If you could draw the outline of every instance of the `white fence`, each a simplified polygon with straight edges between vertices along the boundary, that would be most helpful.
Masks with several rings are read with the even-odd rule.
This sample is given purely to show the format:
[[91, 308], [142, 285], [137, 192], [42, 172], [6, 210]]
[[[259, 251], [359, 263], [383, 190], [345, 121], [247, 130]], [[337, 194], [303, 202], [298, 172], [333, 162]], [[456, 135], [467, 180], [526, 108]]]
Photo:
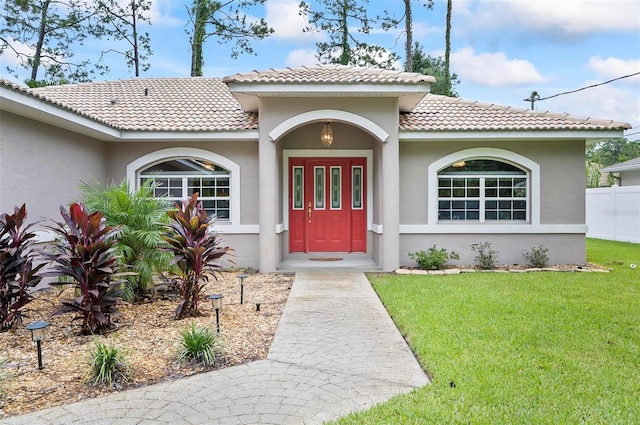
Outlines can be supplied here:
[[602, 239], [640, 243], [640, 186], [615, 186], [617, 187], [586, 189], [586, 222], [588, 226], [587, 236]]

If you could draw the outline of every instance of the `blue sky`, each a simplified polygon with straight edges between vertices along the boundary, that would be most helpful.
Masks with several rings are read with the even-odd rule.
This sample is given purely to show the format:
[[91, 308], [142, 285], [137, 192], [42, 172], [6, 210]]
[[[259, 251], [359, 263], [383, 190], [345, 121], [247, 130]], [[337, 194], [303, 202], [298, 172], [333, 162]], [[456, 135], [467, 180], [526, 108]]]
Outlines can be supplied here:
[[[456, 88], [461, 98], [528, 108], [530, 104], [524, 101], [534, 89], [543, 98], [626, 75], [640, 72], [640, 0], [453, 0], [451, 70], [458, 74], [461, 84]], [[256, 18], [264, 17], [276, 31], [270, 38], [253, 43], [257, 56], [244, 55], [235, 60], [230, 58], [230, 46], [221, 45], [211, 38], [205, 46], [205, 76], [223, 76], [240, 72], [315, 64], [315, 43], [325, 39], [326, 35], [321, 33], [302, 33], [306, 20], [298, 14], [298, 0], [267, 0], [265, 5], [249, 10], [249, 16]], [[536, 109], [570, 113], [577, 116], [610, 119], [629, 123], [635, 128], [625, 133], [632, 139], [640, 138], [640, 75], [590, 89], [537, 102]], [[189, 76], [190, 71], [190, 46], [186, 30], [188, 18], [185, 9], [186, 0], [154, 0], [149, 15], [153, 24], [148, 28], [152, 44], [151, 68], [143, 77]], [[443, 55], [446, 1], [436, 0], [435, 10], [427, 10], [414, 2], [414, 40], [422, 44], [426, 52], [435, 55]], [[402, 55], [404, 43], [402, 30], [387, 32], [376, 28], [367, 40]], [[368, 9], [372, 17], [385, 9], [402, 13], [403, 0], [370, 0]], [[96, 79], [132, 78], [132, 74], [118, 56], [113, 56], [110, 61], [111, 73]], [[109, 44], [103, 41], [90, 41], [77, 49], [77, 56], [94, 57]], [[2, 66], [1, 76], [15, 80]], [[8, 65], [13, 59], [5, 54], [0, 59]]]

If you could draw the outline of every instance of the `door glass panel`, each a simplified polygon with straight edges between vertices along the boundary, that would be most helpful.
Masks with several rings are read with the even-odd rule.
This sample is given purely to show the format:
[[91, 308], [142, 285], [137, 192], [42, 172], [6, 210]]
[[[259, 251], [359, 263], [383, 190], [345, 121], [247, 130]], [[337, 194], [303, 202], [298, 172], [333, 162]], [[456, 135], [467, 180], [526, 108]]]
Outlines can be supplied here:
[[341, 209], [341, 167], [331, 167], [331, 209]]
[[297, 166], [293, 168], [293, 209], [304, 209], [304, 196], [303, 175], [304, 167]]
[[362, 167], [358, 166], [352, 168], [352, 209], [363, 209], [363, 202], [362, 179]]
[[325, 209], [325, 167], [315, 167], [315, 175], [314, 179], [315, 189], [315, 209]]

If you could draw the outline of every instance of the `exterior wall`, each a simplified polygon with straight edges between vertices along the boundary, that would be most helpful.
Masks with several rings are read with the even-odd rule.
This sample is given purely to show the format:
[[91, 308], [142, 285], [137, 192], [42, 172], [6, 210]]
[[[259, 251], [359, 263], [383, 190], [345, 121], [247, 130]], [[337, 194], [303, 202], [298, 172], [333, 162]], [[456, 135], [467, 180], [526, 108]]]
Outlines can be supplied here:
[[439, 248], [456, 251], [461, 257], [459, 261], [450, 261], [446, 264], [461, 266], [473, 266], [478, 264], [475, 259], [477, 252], [471, 250], [471, 244], [488, 242], [492, 244], [492, 249], [498, 252], [497, 265], [526, 264], [527, 260], [521, 254], [541, 245], [549, 249], [548, 253], [550, 264], [586, 264], [586, 240], [584, 235], [578, 234], [457, 234], [407, 235], [402, 234], [401, 239], [401, 248], [400, 255], [401, 265], [414, 267], [418, 265], [408, 257], [409, 253], [427, 249], [435, 244]]
[[[398, 140], [398, 107], [396, 98], [369, 98], [365, 101], [361, 98], [261, 98], [260, 103], [260, 143], [274, 129], [288, 120], [304, 113], [328, 109], [349, 112], [374, 123], [390, 135], [383, 142], [352, 123], [347, 123], [332, 119], [331, 124], [334, 131], [334, 143], [327, 151], [335, 152], [343, 149], [373, 152], [373, 165], [368, 171], [374, 176], [374, 185], [373, 202], [367, 206], [373, 211], [374, 222], [368, 224], [374, 231], [369, 233], [368, 247], [372, 247], [370, 254], [377, 262], [388, 261], [382, 268], [391, 270], [398, 266], [397, 249], [399, 239], [397, 213], [397, 182], [398, 164], [393, 165], [393, 157], [397, 158]], [[314, 122], [304, 123], [297, 128], [293, 128], [277, 140], [270, 142], [277, 145], [278, 171], [282, 171], [282, 150], [323, 150], [319, 137], [323, 123], [321, 119]], [[284, 193], [278, 190], [276, 202], [278, 222], [273, 224], [277, 228], [287, 229], [287, 224], [283, 212]], [[282, 254], [288, 250], [287, 232], [279, 233], [278, 243], [284, 251], [278, 252], [278, 261], [282, 260]], [[261, 271], [270, 271], [275, 265], [263, 265], [261, 261]], [[392, 190], [383, 191], [381, 187], [385, 185], [394, 186]], [[265, 205], [261, 202], [261, 213], [272, 214], [264, 210]], [[282, 175], [278, 175], [278, 181], [283, 188]], [[376, 230], [384, 228], [389, 230], [383, 233]], [[265, 178], [273, 179], [269, 173], [265, 173]], [[382, 249], [388, 250], [385, 256], [381, 254]]]
[[[451, 141], [431, 142], [403, 142], [400, 146], [400, 223], [405, 229], [428, 228], [424, 232], [404, 231], [401, 236], [400, 263], [406, 265], [416, 265], [408, 257], [408, 253], [427, 248], [433, 245], [457, 251], [462, 255], [462, 263], [471, 264], [476, 254], [470, 251], [471, 243], [492, 242], [496, 250], [501, 251], [500, 261], [507, 263], [522, 263], [526, 261], [521, 253], [541, 244], [550, 249], [550, 257], [553, 262], [580, 264], [586, 261], [584, 237], [585, 227], [584, 168], [584, 143], [580, 141], [537, 141], [455, 142]], [[490, 223], [437, 224], [432, 218], [433, 223], [428, 223], [429, 202], [434, 198], [429, 198], [429, 165], [447, 155], [472, 148], [492, 148], [506, 150], [525, 157], [540, 166], [540, 223], [515, 225], [495, 223], [491, 232], [482, 232], [482, 227]], [[533, 209], [535, 201], [530, 192], [530, 204]], [[465, 231], [464, 226], [469, 226], [469, 233]], [[451, 230], [447, 232], [447, 226], [451, 226]]]
[[584, 143], [580, 141], [562, 142], [515, 142], [403, 142], [400, 146], [401, 165], [400, 170], [400, 224], [425, 224], [427, 219], [428, 199], [427, 200], [428, 177], [427, 168], [433, 162], [449, 154], [471, 148], [484, 147], [504, 149], [524, 156], [540, 165], [541, 184], [540, 224], [585, 224], [584, 205]]
[[14, 206], [26, 203], [30, 222], [45, 219], [60, 220], [59, 206], [68, 204], [78, 198], [80, 194], [78, 187], [80, 180], [106, 182], [105, 156], [106, 152], [105, 143], [26, 118], [3, 111], [0, 116], [0, 212], [12, 212]]
[[128, 164], [144, 155], [170, 147], [174, 148], [183, 147], [203, 149], [225, 157], [238, 164], [241, 172], [241, 224], [258, 224], [258, 213], [259, 209], [257, 183], [258, 179], [258, 161], [257, 146], [256, 142], [230, 141], [193, 142], [144, 142], [111, 143], [108, 146], [107, 161], [107, 176], [109, 180], [121, 181], [126, 175], [126, 169]]
[[[252, 225], [257, 228], [259, 207], [258, 196], [258, 161], [257, 146], [256, 142], [238, 141], [183, 142], [146, 142], [115, 142], [108, 145], [108, 162], [107, 173], [108, 179], [118, 182], [125, 178], [127, 165], [137, 159], [147, 154], [169, 148], [196, 148], [215, 153], [228, 159], [239, 165], [241, 186], [240, 195], [240, 223], [232, 223], [236, 225]], [[215, 225], [215, 230], [221, 233], [222, 238], [234, 251], [234, 266], [259, 268], [259, 236], [257, 231], [229, 231], [222, 222]]]
[[640, 169], [636, 170], [626, 171], [620, 172], [620, 179], [621, 177], [620, 186], [629, 186], [640, 185]]

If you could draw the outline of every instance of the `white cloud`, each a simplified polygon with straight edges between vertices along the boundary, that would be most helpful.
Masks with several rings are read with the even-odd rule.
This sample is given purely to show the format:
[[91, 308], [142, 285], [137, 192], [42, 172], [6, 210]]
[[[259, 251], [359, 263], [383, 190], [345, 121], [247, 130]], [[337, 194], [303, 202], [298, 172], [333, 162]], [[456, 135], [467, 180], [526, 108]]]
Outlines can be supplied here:
[[[589, 59], [589, 67], [604, 79], [612, 79], [640, 72], [640, 59], [630, 59], [628, 60], [611, 57], [604, 59], [599, 56], [594, 56]], [[633, 84], [640, 84], [640, 75], [633, 77], [619, 81], [622, 81]]]
[[309, 49], [297, 49], [290, 52], [287, 56], [285, 62], [286, 66], [290, 67], [311, 66], [318, 64], [318, 60], [316, 57], [316, 51]]
[[495, 53], [484, 53], [476, 54], [472, 48], [467, 47], [451, 53], [451, 69], [459, 76], [461, 81], [478, 84], [483, 86], [500, 87], [538, 83], [544, 82], [544, 79], [536, 69], [535, 66], [528, 61], [520, 59], [509, 59], [503, 52]]
[[[155, 0], [151, 2], [150, 10], [144, 14], [149, 17], [152, 25], [171, 27], [180, 26], [185, 24], [185, 20], [172, 15], [172, 10], [175, 5], [175, 2], [168, 0]], [[179, 7], [184, 7], [184, 4], [179, 4]]]
[[[560, 96], [547, 100], [538, 104], [540, 109], [561, 112], [567, 112], [573, 115], [626, 122], [630, 123], [636, 129], [640, 124], [640, 99], [637, 91], [632, 91], [617, 83], [613, 83], [570, 94], [565, 96]], [[585, 81], [584, 86], [596, 84], [596, 81]]]
[[303, 29], [309, 25], [308, 18], [299, 14], [299, 3], [291, 0], [272, 0], [266, 3], [266, 14], [265, 19], [268, 25], [274, 29], [273, 38], [277, 38], [294, 41], [305, 42], [309, 40], [320, 40], [324, 39], [324, 35], [319, 32], [303, 32]]
[[526, 31], [531, 31], [560, 36], [581, 36], [603, 32], [637, 32], [640, 28], [640, 2], [636, 0], [617, 0], [613, 1], [597, 0], [563, 0], [559, 1], [521, 0], [485, 0], [471, 1], [467, 0], [458, 5], [454, 4], [454, 13], [463, 20], [462, 27], [472, 27], [476, 30], [507, 28], [511, 27], [519, 32]]

